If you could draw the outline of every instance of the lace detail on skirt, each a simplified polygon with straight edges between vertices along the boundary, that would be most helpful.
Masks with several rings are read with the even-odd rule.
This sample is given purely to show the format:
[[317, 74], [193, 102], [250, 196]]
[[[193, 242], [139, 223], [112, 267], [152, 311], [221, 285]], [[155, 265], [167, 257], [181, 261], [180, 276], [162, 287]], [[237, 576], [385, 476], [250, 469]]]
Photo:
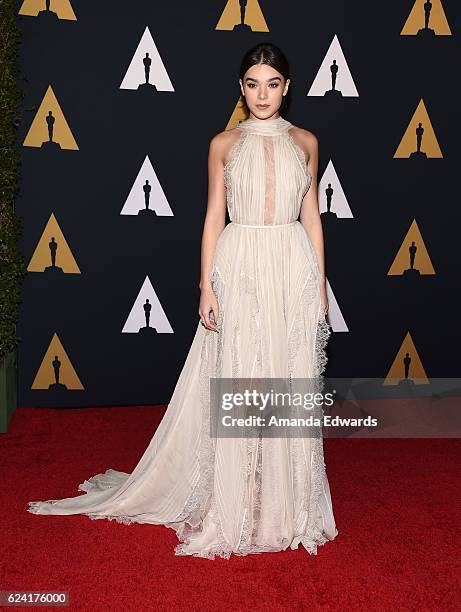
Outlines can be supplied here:
[[[245, 340], [251, 341], [251, 353], [254, 358], [251, 366], [250, 373], [244, 376], [247, 378], [252, 377], [261, 377], [263, 368], [263, 337], [261, 327], [261, 321], [262, 313], [259, 303], [256, 284], [254, 276], [243, 270], [240, 272], [239, 285], [239, 300], [244, 299], [248, 300], [249, 332], [250, 337]], [[232, 334], [232, 377], [235, 378], [242, 376], [240, 355], [242, 350], [240, 343], [240, 324], [236, 320]]]
[[118, 523], [128, 525], [130, 525], [141, 522], [136, 515], [132, 516], [118, 515], [110, 515], [102, 514], [88, 513], [87, 516], [92, 520], [104, 519], [110, 521], [114, 520]]
[[310, 494], [307, 498], [307, 504], [306, 509], [308, 516], [307, 528], [300, 541], [307, 550], [312, 554], [317, 554], [317, 546], [325, 543], [328, 538], [319, 529], [317, 525], [317, 517], [318, 502], [323, 490], [323, 485], [324, 481], [327, 477], [323, 449], [323, 439], [320, 437], [311, 439], [312, 449], [311, 472]]
[[[200, 393], [202, 412], [201, 439], [199, 460], [200, 472], [198, 483], [187, 501], [183, 512], [174, 523], [166, 524], [175, 530], [180, 543], [175, 548], [175, 555], [190, 555], [188, 548], [190, 536], [200, 532], [204, 519], [207, 514], [209, 519], [216, 527], [218, 535], [218, 543], [212, 547], [191, 554], [194, 556], [214, 559], [216, 555], [228, 559], [232, 552], [231, 548], [223, 538], [218, 515], [216, 510], [213, 492], [214, 476], [214, 463], [216, 440], [210, 436], [210, 377], [220, 378], [222, 374], [222, 341], [225, 322], [225, 314], [223, 308], [224, 283], [218, 270], [214, 265], [209, 277], [218, 302], [218, 318], [217, 323], [218, 333], [205, 329], [205, 339], [202, 345], [200, 371]], [[217, 346], [212, 347], [215, 341]]]
[[78, 486], [78, 490], [86, 492], [96, 490], [100, 491], [112, 488], [121, 484], [120, 476], [123, 475], [127, 478], [130, 477], [128, 473], [117, 472], [112, 469], [107, 469], [105, 473], [98, 474], [86, 480]]
[[[233, 554], [239, 556], [250, 554], [283, 550], [289, 547], [291, 542], [285, 538], [273, 546], [262, 546], [257, 544], [261, 512], [262, 481], [264, 472], [263, 463], [263, 445], [266, 445], [266, 457], [271, 453], [271, 445], [275, 441], [261, 437], [241, 440], [246, 447], [247, 462], [246, 466], [245, 509], [239, 544], [235, 550], [224, 540], [214, 501], [213, 488], [214, 442], [209, 437], [209, 389], [208, 376], [212, 375], [208, 366], [209, 356], [204, 348], [202, 355], [203, 368], [201, 372], [203, 413], [201, 467], [200, 481], [187, 504], [183, 515], [178, 519], [183, 522], [167, 525], [175, 528], [178, 537], [182, 543], [175, 548], [175, 555], [189, 555], [211, 559], [217, 556], [227, 559]], [[318, 546], [329, 540], [317, 527], [317, 509], [319, 496], [322, 492], [323, 480], [326, 476], [322, 440], [313, 438], [310, 442], [313, 446], [310, 470], [306, 469], [305, 456], [301, 448], [302, 440], [295, 438], [287, 440], [297, 495], [302, 496], [302, 507], [306, 515], [303, 531], [297, 539], [310, 554], [316, 554]], [[262, 314], [259, 308], [256, 286], [253, 277], [242, 271], [240, 275], [239, 295], [250, 297], [251, 308], [250, 315], [252, 345], [255, 349], [255, 358], [262, 368], [263, 339], [261, 335], [259, 318]], [[299, 310], [291, 334], [291, 358], [295, 357], [302, 344], [302, 323], [309, 307], [314, 301], [318, 287], [317, 280], [313, 277], [306, 282], [301, 298]], [[192, 553], [188, 550], [189, 536], [200, 530], [189, 526], [192, 521], [196, 527], [208, 512], [208, 520], [214, 524], [218, 535], [213, 546]], [[316, 351], [324, 352], [329, 333], [320, 320], [316, 340]], [[222, 278], [214, 268], [211, 276], [218, 303], [222, 303]], [[237, 378], [241, 374], [238, 345], [234, 353], [233, 370]], [[318, 369], [327, 359], [318, 357]], [[220, 307], [219, 322], [225, 314]], [[263, 376], [261, 368], [255, 374]], [[195, 515], [195, 521], [190, 520], [191, 515]], [[239, 335], [233, 335], [234, 342]], [[210, 335], [215, 332], [206, 332]]]
[[[300, 533], [294, 538], [297, 543], [301, 543], [310, 554], [317, 555], [317, 547], [327, 542], [329, 538], [318, 528], [318, 506], [326, 473], [323, 452], [323, 442], [320, 430], [315, 430], [315, 435], [307, 441], [302, 438], [290, 438], [286, 440], [289, 452], [293, 482], [293, 493], [305, 516]], [[247, 455], [246, 482], [244, 506], [245, 512], [239, 545], [234, 554], [241, 555], [283, 550], [289, 547], [292, 542], [283, 538], [273, 546], [258, 546], [258, 529], [261, 517], [261, 499], [264, 474], [269, 472], [274, 440], [260, 437], [245, 440]], [[305, 283], [289, 338], [289, 362], [292, 373], [294, 361], [302, 347], [306, 350], [314, 348], [314, 368], [313, 377], [317, 374], [317, 385], [327, 361], [326, 346], [331, 332], [322, 314], [319, 318], [314, 342], [307, 337], [306, 322], [310, 316], [309, 311], [313, 306], [319, 294], [319, 285], [316, 277], [312, 274]], [[256, 297], [256, 287], [249, 276], [242, 273], [240, 277], [240, 293], [247, 292]], [[251, 319], [257, 326], [260, 313], [255, 298]], [[261, 335], [251, 332], [252, 345], [261, 347], [263, 342]], [[306, 466], [306, 454], [303, 444], [311, 444], [311, 463]], [[263, 466], [263, 445], [268, 466]], [[319, 409], [314, 416], [321, 417], [322, 413]], [[257, 372], [262, 376], [262, 371]]]
[[[308, 344], [306, 336], [308, 332], [306, 321], [309, 317], [308, 311], [319, 292], [319, 287], [318, 282], [312, 274], [306, 281], [300, 296], [297, 310], [290, 330], [288, 336], [288, 369], [290, 381], [292, 379], [295, 368], [295, 361], [302, 345], [308, 351]], [[324, 350], [326, 346], [319, 347], [319, 351]], [[316, 355], [323, 360], [326, 356]]]
[[[304, 456], [300, 448], [304, 441], [299, 438], [293, 438], [289, 440], [290, 454], [292, 461], [294, 488], [295, 492], [298, 484], [303, 483], [303, 497], [302, 506], [307, 516], [307, 522], [304, 532], [298, 540], [310, 554], [317, 554], [317, 547], [327, 542], [328, 538], [320, 530], [317, 525], [318, 518], [317, 513], [319, 498], [323, 491], [324, 482], [327, 478], [324, 458], [322, 433], [321, 429], [314, 432], [309, 441], [312, 446], [311, 452], [310, 477], [306, 470], [305, 462], [299, 459]], [[318, 280], [312, 275], [305, 283], [289, 337], [288, 352], [289, 373], [291, 381], [295, 366], [295, 360], [301, 348], [305, 350], [309, 350], [309, 343], [306, 337], [305, 320], [308, 316], [308, 310], [312, 305], [319, 292]], [[328, 360], [326, 349], [331, 330], [323, 313], [319, 311], [313, 347], [313, 392], [321, 392], [323, 387], [323, 375]], [[317, 407], [314, 411], [314, 417], [321, 419], [323, 415], [322, 407]]]
[[27, 511], [33, 514], [40, 514], [40, 506], [44, 503], [53, 504], [60, 500], [54, 499], [48, 499], [50, 500], [33, 501], [29, 501]]
[[261, 436], [257, 438], [246, 439], [247, 447], [246, 491], [245, 508], [245, 513], [239, 545], [238, 549], [246, 554], [259, 551], [256, 543], [257, 533], [260, 516], [261, 508], [262, 476], [263, 469], [262, 462], [262, 446], [263, 442]]
[[322, 312], [319, 317], [315, 339], [316, 371], [316, 376], [322, 378], [328, 361], [328, 357], [326, 351], [327, 344], [332, 332], [331, 327], [327, 323], [325, 315]]

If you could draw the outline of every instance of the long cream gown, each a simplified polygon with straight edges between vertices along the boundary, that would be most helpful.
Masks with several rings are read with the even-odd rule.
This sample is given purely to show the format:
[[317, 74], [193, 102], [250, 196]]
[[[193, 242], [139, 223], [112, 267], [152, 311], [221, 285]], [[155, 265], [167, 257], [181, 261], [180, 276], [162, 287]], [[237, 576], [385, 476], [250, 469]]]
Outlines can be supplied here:
[[131, 474], [111, 469], [87, 479], [77, 488], [86, 494], [64, 499], [29, 502], [28, 511], [38, 514], [61, 515], [84, 514], [93, 519], [113, 519], [122, 523], [162, 524], [175, 529], [180, 541], [174, 553], [212, 558], [297, 548], [300, 543], [313, 555], [319, 546], [337, 535], [323, 453], [323, 438], [211, 438], [209, 432], [210, 377], [260, 377], [321, 378], [327, 361], [326, 346], [331, 331], [321, 310], [318, 263], [312, 245], [298, 218], [302, 200], [311, 183], [304, 154], [290, 132], [293, 124], [281, 117], [268, 120], [247, 119], [234, 128], [240, 132], [232, 147], [224, 173], [230, 222], [219, 237], [209, 277], [219, 305], [218, 334], [199, 325], [166, 412], [151, 441]]

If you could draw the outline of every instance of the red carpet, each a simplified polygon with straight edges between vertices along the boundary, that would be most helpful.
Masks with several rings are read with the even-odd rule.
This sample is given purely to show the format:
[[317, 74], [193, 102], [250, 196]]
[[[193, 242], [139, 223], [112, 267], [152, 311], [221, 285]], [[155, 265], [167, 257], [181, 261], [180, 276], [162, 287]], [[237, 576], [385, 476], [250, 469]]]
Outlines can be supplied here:
[[145, 449], [164, 411], [153, 407], [130, 408], [101, 408], [77, 410], [17, 409], [8, 434], [0, 435], [2, 482], [2, 564], [0, 590], [68, 590], [70, 595], [70, 610], [116, 611], [173, 610], [365, 610], [461, 610], [459, 591], [459, 538], [460, 500], [459, 489], [461, 440], [325, 440], [325, 454], [339, 536], [319, 549], [317, 556], [310, 556], [304, 549], [214, 560], [174, 556], [173, 549], [177, 542], [175, 532], [162, 526], [124, 525], [103, 520], [93, 521], [85, 516], [38, 516], [27, 513], [27, 502], [76, 495], [79, 482], [110, 467], [130, 472]]

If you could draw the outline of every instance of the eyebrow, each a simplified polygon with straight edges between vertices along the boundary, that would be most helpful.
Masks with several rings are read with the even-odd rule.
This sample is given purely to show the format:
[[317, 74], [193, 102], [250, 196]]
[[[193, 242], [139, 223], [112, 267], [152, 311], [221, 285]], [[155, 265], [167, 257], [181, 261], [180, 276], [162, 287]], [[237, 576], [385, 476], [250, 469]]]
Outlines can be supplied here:
[[[281, 80], [281, 78], [276, 76], [266, 80], [269, 82], [270, 81], [277, 80]], [[245, 81], [251, 80], [257, 82], [258, 82], [258, 80], [254, 78], [250, 77], [246, 77]]]

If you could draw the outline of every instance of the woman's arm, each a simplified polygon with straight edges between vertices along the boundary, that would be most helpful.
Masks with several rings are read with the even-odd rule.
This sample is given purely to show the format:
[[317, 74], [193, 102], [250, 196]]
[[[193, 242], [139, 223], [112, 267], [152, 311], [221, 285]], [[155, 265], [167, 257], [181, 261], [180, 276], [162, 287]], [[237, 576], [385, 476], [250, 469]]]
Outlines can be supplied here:
[[[221, 132], [212, 138], [210, 142], [208, 160], [208, 202], [201, 243], [201, 269], [199, 286], [201, 290], [199, 309], [199, 316], [205, 328], [215, 332], [219, 331], [217, 327], [219, 304], [213, 290], [209, 276], [218, 239], [225, 226], [226, 208], [226, 189], [224, 183], [224, 165], [229, 144], [232, 139], [228, 132]], [[213, 319], [209, 316], [212, 311]]]
[[308, 235], [316, 255], [320, 273], [320, 289], [322, 309], [326, 317], [329, 305], [327, 293], [325, 268], [324, 245], [323, 231], [319, 208], [318, 195], [318, 160], [319, 156], [318, 151], [318, 140], [314, 134], [306, 130], [302, 130], [303, 149], [307, 152], [307, 164], [308, 170], [312, 178], [311, 184], [303, 199], [300, 214], [300, 220]]
[[211, 286], [209, 275], [214, 254], [218, 238], [225, 226], [226, 204], [226, 199], [224, 181], [224, 154], [226, 146], [228, 140], [223, 133], [219, 133], [211, 139], [209, 148], [208, 163], [208, 199], [207, 210], [204, 223], [201, 246], [201, 270], [199, 287], [202, 290]]
[[303, 138], [303, 149], [307, 152], [306, 156], [308, 160], [307, 166], [312, 179], [311, 184], [303, 199], [300, 215], [300, 220], [308, 235], [315, 251], [321, 275], [323, 282], [325, 279], [325, 268], [323, 232], [319, 209], [317, 177], [318, 171], [318, 141], [315, 135], [303, 129], [302, 140]]

